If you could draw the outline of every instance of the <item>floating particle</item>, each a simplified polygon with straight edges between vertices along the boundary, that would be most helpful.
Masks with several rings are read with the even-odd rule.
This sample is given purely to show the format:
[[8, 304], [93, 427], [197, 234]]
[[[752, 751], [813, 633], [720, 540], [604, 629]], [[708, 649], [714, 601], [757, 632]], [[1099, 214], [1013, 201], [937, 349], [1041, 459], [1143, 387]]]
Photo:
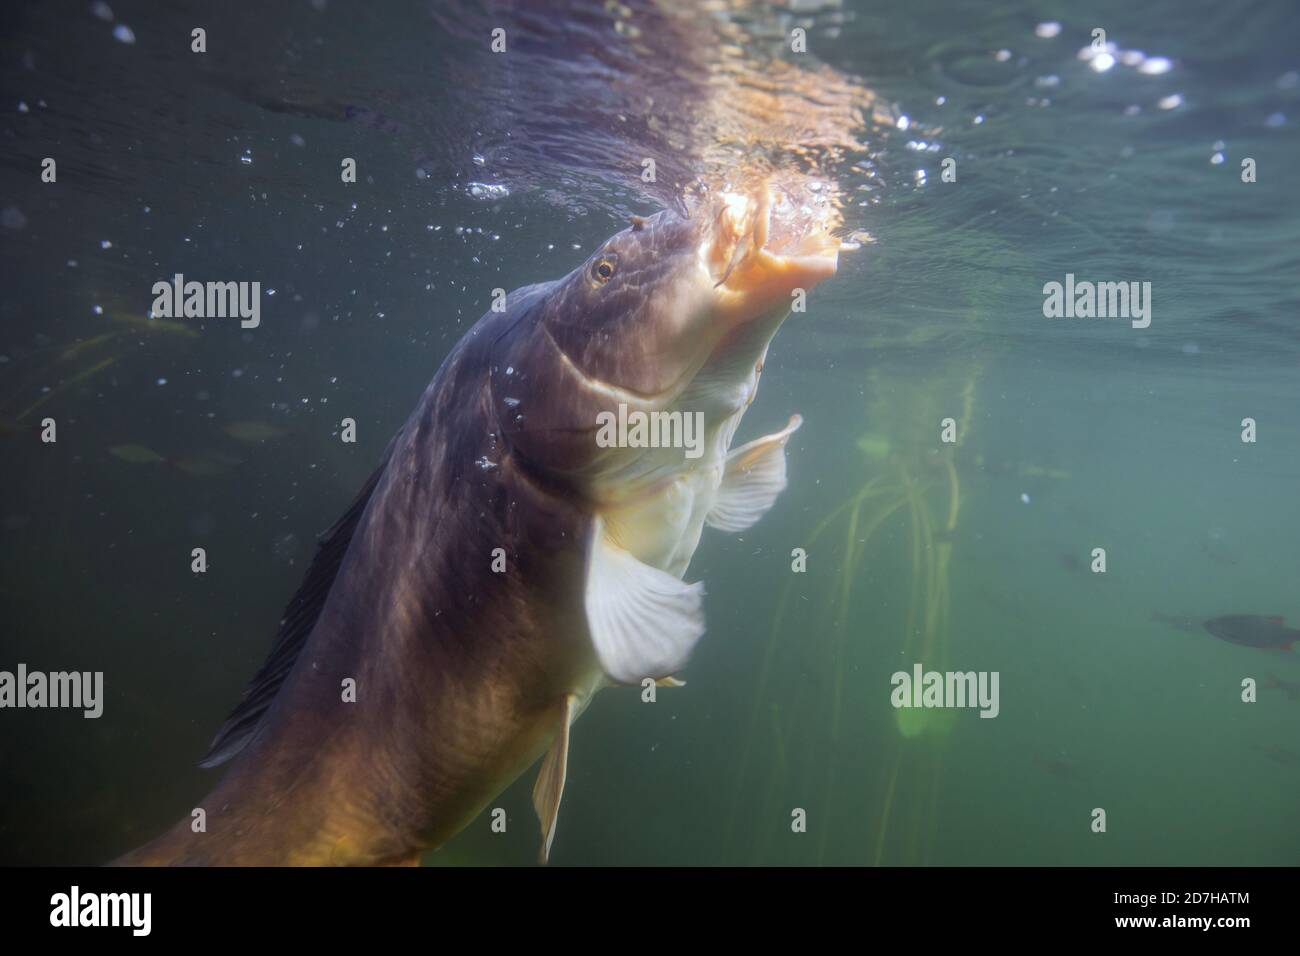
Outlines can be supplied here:
[[1105, 72], [1111, 69], [1115, 64], [1116, 60], [1113, 54], [1106, 52], [1099, 52], [1089, 60], [1090, 65], [1093, 70], [1097, 72]]
[[7, 229], [15, 231], [22, 230], [27, 225], [27, 218], [16, 206], [9, 206], [0, 211], [0, 225]]
[[1062, 28], [1060, 23], [1056, 21], [1046, 21], [1038, 24], [1035, 28], [1035, 35], [1040, 38], [1048, 39], [1057, 37], [1060, 33]]
[[300, 542], [297, 536], [291, 533], [287, 533], [274, 538], [272, 545], [272, 553], [277, 560], [288, 563], [293, 563], [300, 553], [301, 549]]
[[132, 46], [135, 42], [135, 36], [131, 28], [124, 24], [118, 24], [113, 31], [114, 38], [123, 43]]

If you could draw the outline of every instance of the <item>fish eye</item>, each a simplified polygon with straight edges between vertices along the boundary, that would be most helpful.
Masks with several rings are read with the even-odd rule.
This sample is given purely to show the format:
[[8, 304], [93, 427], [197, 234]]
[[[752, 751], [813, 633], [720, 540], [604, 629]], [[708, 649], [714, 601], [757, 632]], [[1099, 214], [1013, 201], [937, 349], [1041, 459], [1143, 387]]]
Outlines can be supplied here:
[[617, 260], [615, 256], [607, 254], [596, 260], [592, 267], [591, 274], [595, 282], [599, 284], [605, 284], [614, 276], [617, 264]]

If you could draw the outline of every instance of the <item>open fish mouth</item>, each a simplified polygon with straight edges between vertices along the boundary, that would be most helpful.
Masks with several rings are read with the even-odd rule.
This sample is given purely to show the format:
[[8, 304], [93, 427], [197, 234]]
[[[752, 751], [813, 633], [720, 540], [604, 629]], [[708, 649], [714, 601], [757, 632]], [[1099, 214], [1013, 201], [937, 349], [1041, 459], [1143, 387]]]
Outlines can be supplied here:
[[806, 290], [836, 273], [841, 243], [831, 230], [839, 219], [831, 207], [796, 206], [783, 190], [766, 181], [745, 192], [724, 192], [719, 198], [710, 233], [702, 246], [702, 257], [717, 290], [724, 300], [739, 297], [756, 306], [789, 298], [796, 289]]

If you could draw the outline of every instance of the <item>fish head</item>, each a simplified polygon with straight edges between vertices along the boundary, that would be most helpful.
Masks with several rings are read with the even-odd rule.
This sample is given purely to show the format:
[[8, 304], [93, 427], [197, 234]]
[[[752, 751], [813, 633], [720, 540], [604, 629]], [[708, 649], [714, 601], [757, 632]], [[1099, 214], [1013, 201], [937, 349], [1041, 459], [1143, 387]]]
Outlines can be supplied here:
[[528, 399], [513, 395], [512, 413], [503, 416], [505, 434], [532, 462], [570, 473], [627, 472], [634, 453], [595, 448], [598, 416], [620, 411], [700, 411], [713, 431], [737, 416], [751, 398], [757, 371], [771, 338], [805, 292], [836, 273], [840, 243], [832, 234], [833, 215], [794, 203], [780, 186], [765, 182], [746, 190], [723, 192], [684, 215], [668, 210], [640, 219], [602, 244], [571, 274], [532, 293], [531, 322], [520, 323], [492, 363], [532, 382]]
[[839, 244], [825, 225], [798, 211], [774, 186], [764, 183], [747, 191], [726, 192], [697, 208], [689, 218], [668, 210], [640, 219], [605, 242], [566, 279], [546, 320], [547, 330], [580, 374], [644, 401], [678, 394], [715, 354], [719, 345], [754, 323], [765, 323], [768, 340], [790, 310], [796, 295], [836, 273]]

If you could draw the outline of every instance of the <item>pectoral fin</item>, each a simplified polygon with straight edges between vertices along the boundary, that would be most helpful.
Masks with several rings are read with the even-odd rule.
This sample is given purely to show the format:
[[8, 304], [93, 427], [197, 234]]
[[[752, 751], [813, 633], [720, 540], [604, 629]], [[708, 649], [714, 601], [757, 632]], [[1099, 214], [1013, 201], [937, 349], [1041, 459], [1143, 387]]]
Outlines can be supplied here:
[[790, 436], [802, 423], [802, 418], [794, 414], [785, 428], [778, 432], [755, 440], [731, 451], [727, 458], [726, 469], [714, 503], [705, 520], [711, 527], [730, 532], [745, 530], [754, 524], [767, 512], [787, 483], [784, 448]]
[[646, 677], [658, 679], [672, 675], [683, 666], [704, 630], [702, 583], [686, 584], [673, 575], [643, 563], [608, 537], [602, 519], [596, 517], [589, 551], [584, 604], [591, 639], [603, 672], [616, 683], [637, 684]]
[[543, 759], [540, 771], [533, 790], [533, 802], [540, 821], [543, 842], [540, 854], [540, 862], [545, 864], [549, 857], [567, 774], [567, 756], [570, 727], [577, 713], [578, 697], [570, 693], [564, 699], [555, 740]]

